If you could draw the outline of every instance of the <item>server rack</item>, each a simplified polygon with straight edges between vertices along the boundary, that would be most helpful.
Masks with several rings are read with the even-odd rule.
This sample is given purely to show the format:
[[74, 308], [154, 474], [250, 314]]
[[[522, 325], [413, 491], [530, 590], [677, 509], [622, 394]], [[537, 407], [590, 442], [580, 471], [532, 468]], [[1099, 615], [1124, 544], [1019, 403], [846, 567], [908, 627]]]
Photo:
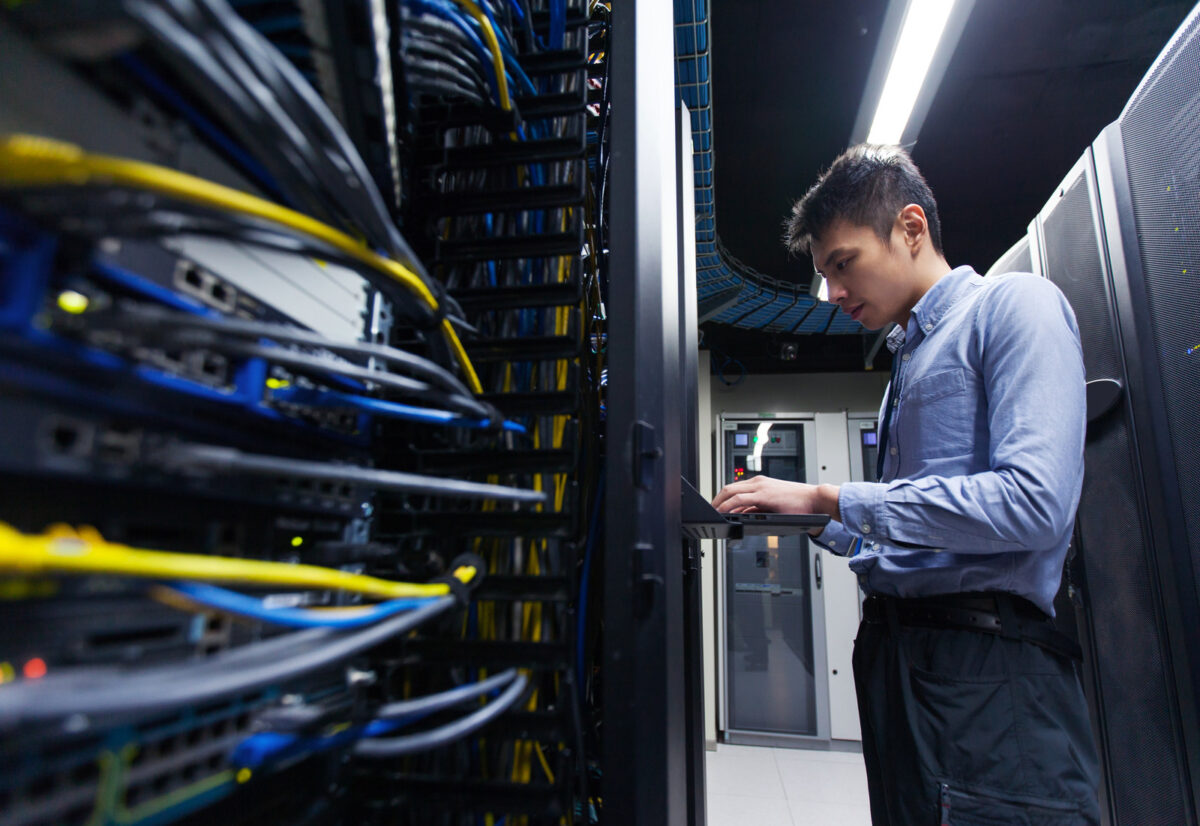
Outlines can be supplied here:
[[1075, 613], [1085, 650], [1084, 679], [1103, 765], [1102, 807], [1107, 823], [1197, 822], [1199, 733], [1196, 710], [1198, 604], [1196, 511], [1187, 498], [1198, 464], [1193, 420], [1183, 414], [1199, 397], [1187, 322], [1197, 311], [1189, 270], [1195, 254], [1196, 193], [1189, 160], [1196, 141], [1186, 123], [1198, 104], [1195, 71], [1200, 23], [1194, 10], [1162, 53], [1116, 123], [1105, 129], [1056, 190], [1035, 223], [1034, 264], [1065, 293], [1078, 318], [1089, 385], [1085, 475], [1074, 540], [1059, 613]]

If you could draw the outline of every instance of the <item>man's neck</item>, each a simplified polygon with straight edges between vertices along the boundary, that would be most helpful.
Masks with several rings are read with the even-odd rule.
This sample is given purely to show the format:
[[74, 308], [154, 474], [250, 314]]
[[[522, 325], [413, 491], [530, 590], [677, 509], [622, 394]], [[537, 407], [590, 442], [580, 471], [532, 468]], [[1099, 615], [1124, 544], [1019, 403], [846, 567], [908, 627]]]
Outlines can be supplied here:
[[915, 274], [915, 285], [913, 294], [907, 310], [903, 316], [903, 322], [897, 322], [906, 327], [911, 315], [912, 310], [916, 305], [933, 286], [944, 277], [949, 274], [952, 270], [945, 258], [938, 256], [926, 262], [922, 262]]

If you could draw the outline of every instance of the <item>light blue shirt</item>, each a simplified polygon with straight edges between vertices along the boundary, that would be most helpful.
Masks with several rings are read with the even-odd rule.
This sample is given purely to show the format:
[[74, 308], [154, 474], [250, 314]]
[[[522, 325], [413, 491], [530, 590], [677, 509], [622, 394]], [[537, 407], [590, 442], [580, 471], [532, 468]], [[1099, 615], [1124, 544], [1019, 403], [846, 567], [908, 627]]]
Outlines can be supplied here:
[[831, 522], [816, 541], [833, 552], [853, 556], [849, 564], [866, 593], [908, 597], [980, 591], [1005, 591], [1025, 597], [1051, 615], [1081, 490], [1085, 428], [1085, 375], [1077, 325], [1068, 301], [1051, 281], [1022, 272], [982, 278], [969, 267], [958, 267], [938, 281], [913, 308], [906, 330], [895, 329], [887, 342], [898, 360], [893, 412], [880, 483], [852, 482], [841, 486], [839, 500], [842, 522]]

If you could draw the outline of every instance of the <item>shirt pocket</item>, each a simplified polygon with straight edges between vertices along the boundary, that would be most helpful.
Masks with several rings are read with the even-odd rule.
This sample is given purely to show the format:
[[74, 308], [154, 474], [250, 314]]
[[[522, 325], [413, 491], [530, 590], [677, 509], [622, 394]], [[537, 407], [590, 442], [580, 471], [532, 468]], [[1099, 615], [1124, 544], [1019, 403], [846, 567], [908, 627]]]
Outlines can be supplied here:
[[907, 449], [916, 448], [916, 460], [924, 462], [935, 459], [962, 456], [973, 452], [975, 438], [973, 409], [975, 405], [973, 394], [976, 376], [964, 367], [957, 367], [942, 370], [920, 377], [909, 386], [904, 394], [902, 415], [910, 438]]

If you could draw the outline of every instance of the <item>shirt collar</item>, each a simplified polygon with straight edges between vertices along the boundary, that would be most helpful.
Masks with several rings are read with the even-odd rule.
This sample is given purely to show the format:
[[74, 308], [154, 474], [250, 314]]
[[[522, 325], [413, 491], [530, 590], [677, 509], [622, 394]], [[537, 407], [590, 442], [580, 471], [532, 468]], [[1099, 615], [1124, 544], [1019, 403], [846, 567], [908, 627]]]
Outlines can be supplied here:
[[955, 303], [962, 297], [969, 287], [981, 279], [970, 266], [962, 266], [954, 269], [937, 281], [913, 307], [910, 326], [915, 322], [918, 328], [927, 335], [932, 331]]

